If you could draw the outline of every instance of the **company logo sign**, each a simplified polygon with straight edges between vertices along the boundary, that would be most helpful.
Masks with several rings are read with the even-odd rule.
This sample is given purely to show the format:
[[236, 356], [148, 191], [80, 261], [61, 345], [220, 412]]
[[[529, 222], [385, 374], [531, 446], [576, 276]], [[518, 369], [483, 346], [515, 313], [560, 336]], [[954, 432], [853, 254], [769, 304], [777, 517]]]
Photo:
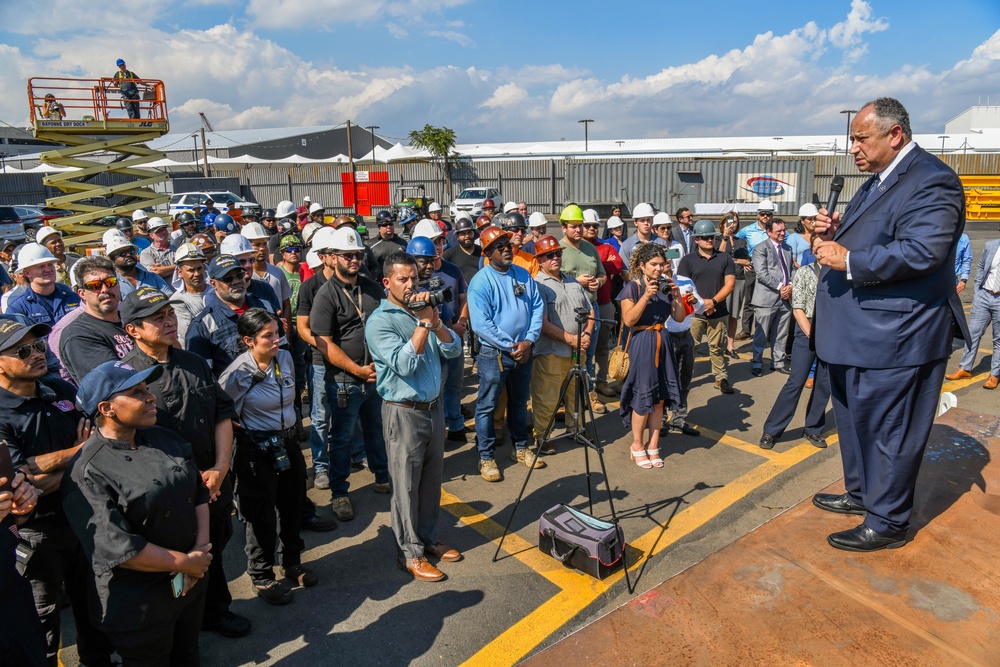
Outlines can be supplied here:
[[[797, 179], [797, 174], [788, 174], [780, 173], [766, 174], [740, 173], [737, 178], [739, 198], [745, 198], [749, 201], [756, 201], [767, 199], [775, 202], [796, 201]], [[747, 197], [748, 193], [753, 197]]]

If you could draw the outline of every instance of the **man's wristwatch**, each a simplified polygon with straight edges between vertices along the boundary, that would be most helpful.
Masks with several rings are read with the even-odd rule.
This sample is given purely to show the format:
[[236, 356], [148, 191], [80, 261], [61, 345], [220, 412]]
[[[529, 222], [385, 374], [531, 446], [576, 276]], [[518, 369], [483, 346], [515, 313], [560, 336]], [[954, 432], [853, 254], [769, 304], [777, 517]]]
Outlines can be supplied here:
[[421, 320], [416, 323], [418, 327], [430, 330], [434, 330], [435, 326], [430, 322], [426, 322]]

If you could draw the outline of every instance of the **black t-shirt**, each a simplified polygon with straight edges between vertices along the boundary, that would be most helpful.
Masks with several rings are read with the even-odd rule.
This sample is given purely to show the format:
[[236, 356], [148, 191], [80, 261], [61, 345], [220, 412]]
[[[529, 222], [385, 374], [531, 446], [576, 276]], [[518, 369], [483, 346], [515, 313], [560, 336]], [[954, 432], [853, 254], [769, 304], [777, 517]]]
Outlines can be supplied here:
[[480, 246], [473, 246], [473, 252], [471, 255], [463, 250], [459, 245], [446, 250], [443, 254], [443, 259], [456, 265], [460, 270], [465, 280], [468, 285], [479, 269], [482, 252]]
[[[35, 397], [23, 397], [0, 388], [0, 438], [7, 441], [15, 469], [27, 466], [27, 458], [71, 448], [75, 445], [78, 423], [83, 416], [74, 406], [76, 391], [69, 383], [59, 380], [48, 379], [39, 381]], [[57, 517], [62, 522], [61, 500], [58, 493], [50, 493], [40, 498], [35, 511], [28, 523], [28, 527], [41, 529], [41, 522]]]
[[[296, 317], [303, 316], [310, 317], [311, 311], [316, 294], [327, 280], [321, 267], [316, 273], [304, 282], [302, 284], [299, 289]], [[312, 364], [317, 366], [325, 363], [321, 353], [314, 347], [312, 349]]]
[[375, 277], [377, 281], [381, 281], [384, 276], [384, 272], [383, 268], [385, 259], [390, 255], [399, 252], [405, 252], [407, 243], [396, 234], [391, 239], [384, 239], [380, 237], [371, 241], [367, 244], [377, 264], [377, 268]]
[[134, 346], [133, 340], [125, 331], [120, 322], [109, 322], [95, 317], [85, 311], [66, 327], [60, 338], [60, 357], [64, 366], [75, 382], [79, 384], [83, 376], [102, 363], [123, 358]]
[[[182, 349], [170, 349], [168, 363], [160, 364], [165, 371], [157, 381], [148, 383], [149, 390], [156, 397], [157, 413], [157, 426], [173, 431], [190, 442], [198, 469], [204, 471], [214, 466], [216, 460], [215, 425], [225, 419], [236, 419], [232, 398], [216, 382], [211, 370], [203, 358]], [[150, 368], [159, 363], [136, 346], [123, 360], [138, 370]]]
[[[310, 328], [314, 336], [329, 336], [336, 345], [352, 360], [359, 365], [365, 365], [373, 361], [367, 351], [364, 332], [364, 323], [379, 305], [385, 294], [384, 289], [372, 280], [359, 275], [357, 285], [353, 286], [346, 285], [334, 274], [316, 293], [309, 316]], [[337, 368], [324, 359], [326, 366], [326, 377], [330, 378], [332, 373], [343, 373], [342, 369]], [[352, 377], [356, 382], [361, 379]]]
[[[708, 258], [703, 257], [698, 251], [687, 254], [681, 259], [676, 272], [680, 275], [688, 277], [694, 282], [699, 295], [704, 299], [711, 299], [722, 289], [727, 275], [736, 275], [736, 266], [729, 254], [713, 250], [712, 255]], [[725, 299], [716, 304], [712, 319], [729, 314]], [[703, 319], [707, 319], [706, 315], [698, 315]]]

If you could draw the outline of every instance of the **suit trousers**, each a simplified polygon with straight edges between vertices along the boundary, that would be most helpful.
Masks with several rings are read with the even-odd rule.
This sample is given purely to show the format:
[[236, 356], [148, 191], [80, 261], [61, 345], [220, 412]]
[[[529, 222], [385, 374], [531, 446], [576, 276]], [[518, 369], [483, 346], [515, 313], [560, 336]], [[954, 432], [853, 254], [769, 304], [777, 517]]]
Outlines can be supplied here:
[[[816, 356], [809, 346], [809, 340], [796, 323], [794, 335], [789, 376], [779, 393], [764, 424], [763, 432], [778, 438], [782, 435], [793, 417]], [[814, 386], [808, 400], [804, 434], [808, 435], [819, 434], [824, 430], [826, 410], [830, 397], [830, 386], [829, 373], [825, 364], [819, 363], [817, 367]]]
[[753, 336], [751, 368], [761, 369], [762, 365], [763, 350], [769, 346], [771, 350], [771, 365], [774, 369], [783, 367], [786, 362], [785, 346], [792, 317], [790, 301], [783, 300], [773, 307], [753, 307], [757, 326]]
[[916, 480], [936, 411], [948, 359], [941, 359], [919, 366], [882, 369], [869, 369], [836, 364], [829, 364], [831, 393], [838, 429], [847, 492], [854, 501], [864, 504], [867, 513], [864, 524], [884, 536], [901, 538], [909, 528]]
[[972, 371], [978, 351], [980, 341], [988, 326], [992, 323], [993, 339], [993, 350], [990, 374], [996, 377], [1000, 377], [1000, 295], [992, 294], [981, 288], [975, 294], [968, 322], [971, 336], [960, 362], [960, 367], [968, 371]]
[[[534, 357], [530, 387], [531, 400], [534, 420], [533, 431], [536, 442], [540, 440], [558, 407], [557, 403], [563, 382], [573, 365], [573, 357], [563, 357], [553, 354], [544, 354]], [[564, 402], [566, 409], [566, 427], [571, 428], [575, 424], [576, 400], [575, 381], [568, 386]]]
[[393, 482], [393, 490], [390, 503], [392, 528], [399, 552], [407, 559], [424, 557], [424, 548], [436, 543], [436, 528], [440, 507], [445, 435], [445, 423], [442, 406], [439, 402], [432, 410], [416, 410], [382, 401], [382, 424], [387, 452], [389, 474]]
[[680, 404], [671, 411], [669, 423], [672, 427], [681, 428], [685, 425], [688, 412], [688, 405], [687, 400], [690, 386], [693, 375], [694, 359], [694, 341], [689, 330], [682, 333], [669, 333], [668, 338], [672, 345], [678, 368], [678, 374], [680, 393]]
[[728, 325], [729, 315], [708, 319], [697, 317], [692, 317], [690, 332], [693, 340], [693, 344], [696, 348], [700, 343], [703, 335], [707, 334], [712, 371], [716, 382], [727, 379], [727, 359], [725, 351], [727, 345]]
[[754, 272], [748, 269], [745, 273], [742, 314], [732, 311], [733, 315], [741, 319], [741, 324], [740, 331], [753, 336], [754, 330], [754, 309], [751, 305], [752, 297], [756, 281], [756, 276]]

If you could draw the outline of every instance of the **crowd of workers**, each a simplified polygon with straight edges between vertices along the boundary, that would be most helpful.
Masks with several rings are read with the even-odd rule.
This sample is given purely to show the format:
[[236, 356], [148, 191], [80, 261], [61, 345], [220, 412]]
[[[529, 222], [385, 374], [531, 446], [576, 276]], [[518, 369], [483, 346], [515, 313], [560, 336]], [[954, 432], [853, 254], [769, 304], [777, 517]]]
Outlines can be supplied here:
[[[463, 556], [436, 536], [445, 448], [474, 440], [484, 481], [501, 482], [500, 452], [506, 447], [511, 464], [542, 468], [557, 439], [541, 440], [553, 418], [577, 426], [579, 404], [605, 414], [605, 401], [619, 400], [621, 421], [632, 434], [629, 456], [642, 469], [662, 468], [661, 434], [700, 435], [687, 419], [696, 347], [706, 338], [716, 390], [733, 394], [726, 367], [740, 341], [752, 340], [751, 373], [760, 377], [765, 366], [789, 376], [763, 427], [759, 446], [770, 449], [788, 426], [804, 388], [811, 388], [804, 437], [821, 448], [831, 380], [808, 346], [819, 272], [813, 251], [816, 206], [802, 205], [792, 233], [769, 200], [760, 201], [755, 221], [744, 225], [733, 211], [714, 224], [681, 207], [671, 215], [643, 202], [631, 211], [632, 235], [618, 209], [603, 224], [597, 212], [569, 204], [554, 224], [522, 203], [485, 204], [483, 216], [443, 220], [440, 206], [432, 203], [426, 219], [379, 212], [375, 237], [362, 239], [359, 216], [331, 216], [308, 196], [299, 207], [289, 201], [238, 220], [206, 201], [205, 211], [179, 214], [176, 228], [140, 209], [104, 234], [104, 254], [82, 257], [67, 250], [61, 232], [48, 226], [23, 247], [4, 240], [1, 256], [12, 279], [0, 315], [0, 434], [13, 458], [12, 490], [0, 496], [0, 582], [7, 620], [0, 656], [23, 656], [23, 664], [54, 664], [60, 642], [60, 603], [64, 590], [73, 608], [81, 664], [107, 665], [113, 650], [128, 664], [196, 663], [200, 630], [236, 637], [250, 633], [250, 621], [234, 613], [221, 555], [232, 535], [234, 505], [246, 535], [247, 572], [259, 597], [274, 606], [292, 602], [294, 586], [316, 586], [319, 576], [302, 562], [302, 530], [326, 531], [354, 518], [350, 474], [366, 466], [376, 478], [371, 492], [389, 495], [398, 566], [420, 581], [441, 581], [443, 565]], [[998, 329], [998, 242], [991, 242], [979, 263], [976, 286], [981, 319]], [[579, 402], [571, 390], [559, 406], [561, 383], [576, 362], [588, 371], [587, 396]], [[310, 476], [302, 448], [311, 449], [311, 485], [330, 492], [333, 517], [321, 515], [305, 494]], [[629, 352], [631, 369], [621, 382], [609, 377], [609, 351], [618, 344]], [[955, 268], [959, 292], [970, 276], [961, 252]], [[970, 373], [977, 345], [973, 345], [956, 374]], [[474, 406], [460, 402], [470, 384], [478, 393]], [[996, 387], [999, 354], [986, 388]]]

